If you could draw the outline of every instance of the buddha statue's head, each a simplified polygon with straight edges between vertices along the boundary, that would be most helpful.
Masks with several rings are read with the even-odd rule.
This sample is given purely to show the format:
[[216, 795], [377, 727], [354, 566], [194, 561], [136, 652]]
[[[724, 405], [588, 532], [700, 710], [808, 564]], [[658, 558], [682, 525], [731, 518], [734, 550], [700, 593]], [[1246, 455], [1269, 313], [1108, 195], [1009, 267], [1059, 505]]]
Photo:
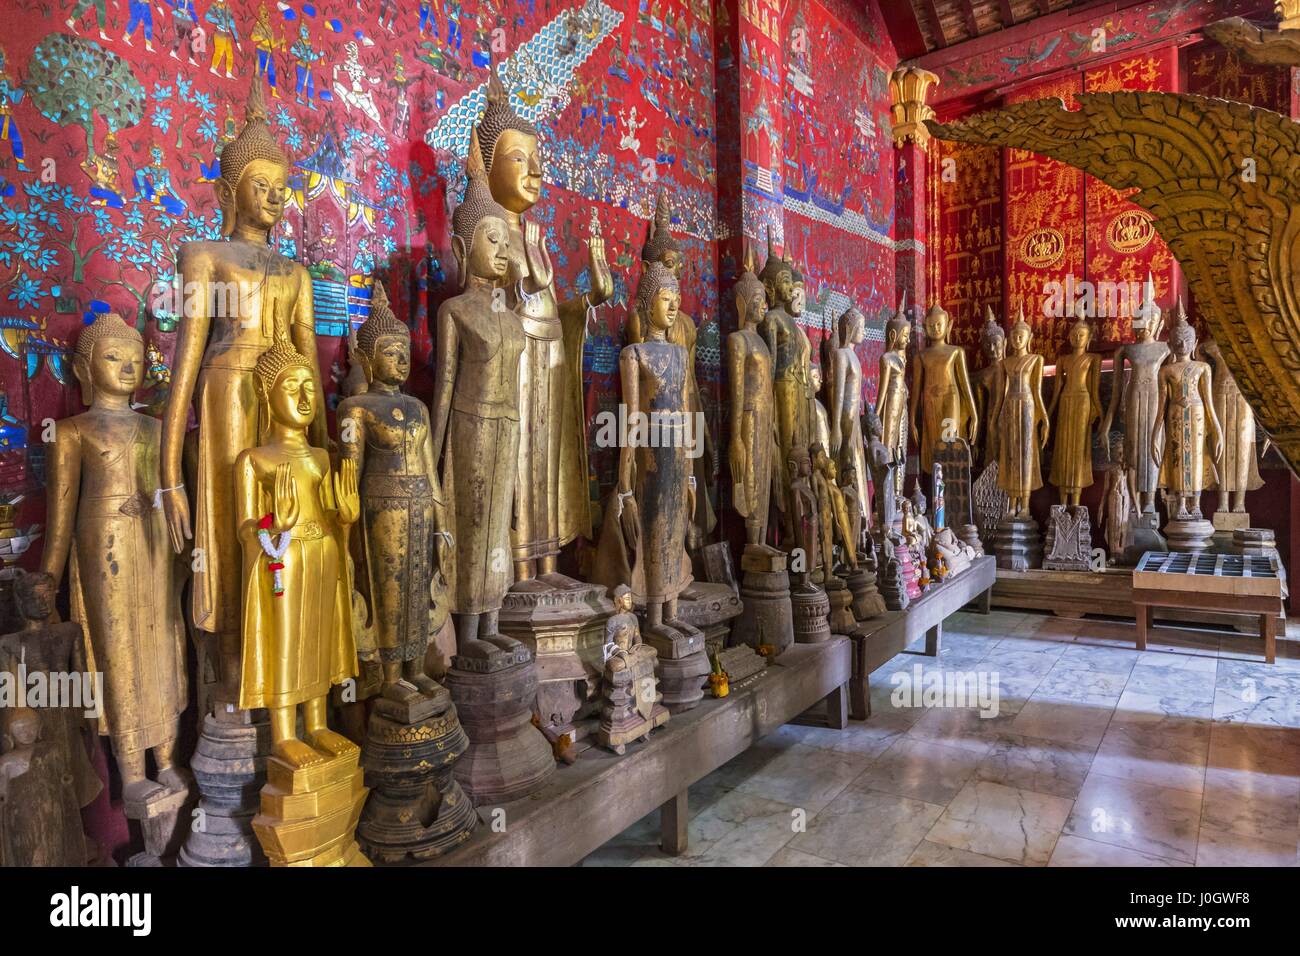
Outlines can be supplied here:
[[856, 469], [851, 463], [844, 467], [840, 473], [840, 486], [851, 489], [856, 486], [857, 475]]
[[1013, 355], [1023, 355], [1028, 353], [1032, 339], [1032, 329], [1023, 317], [1023, 308], [1016, 323], [1012, 326], [1009, 337], [1009, 344]]
[[633, 595], [631, 590], [626, 584], [620, 584], [614, 590], [612, 598], [616, 613], [630, 613], [633, 609]]
[[905, 293], [894, 315], [887, 321], [885, 332], [886, 349], [891, 351], [906, 352], [911, 336], [912, 326], [906, 312], [906, 293]]
[[1091, 342], [1093, 334], [1091, 326], [1087, 319], [1080, 316], [1072, 326], [1069, 332], [1069, 340], [1073, 353], [1081, 354], [1087, 351]]
[[255, 75], [252, 80], [244, 127], [236, 138], [223, 147], [220, 154], [220, 175], [214, 185], [222, 213], [222, 234], [229, 238], [240, 225], [267, 234], [281, 219], [288, 194], [289, 160], [272, 135], [263, 101], [260, 77]]
[[20, 574], [14, 582], [14, 597], [16, 609], [24, 621], [44, 623], [55, 613], [56, 588], [53, 576], [47, 572], [33, 571]]
[[841, 316], [838, 323], [838, 347], [851, 347], [861, 343], [865, 340], [865, 317], [855, 306], [849, 306]]
[[488, 82], [487, 105], [476, 129], [492, 197], [507, 210], [516, 214], [524, 213], [535, 204], [540, 196], [542, 180], [542, 163], [538, 132], [535, 126], [516, 113], [494, 66]]
[[11, 711], [4, 736], [7, 741], [6, 752], [19, 749], [26, 749], [34, 746], [41, 736], [41, 723], [39, 713], [31, 707], [21, 706]]
[[910, 501], [912, 509], [916, 515], [921, 515], [926, 514], [928, 503], [927, 499], [922, 489], [919, 480], [914, 485]]
[[985, 321], [981, 330], [980, 345], [986, 364], [991, 365], [1001, 361], [1005, 357], [1006, 347], [1006, 334], [996, 319], [991, 307], [986, 306]]
[[260, 355], [254, 370], [257, 390], [271, 421], [294, 430], [305, 430], [316, 416], [317, 386], [309, 361], [291, 345], [287, 338], [280, 336], [273, 345]]
[[862, 416], [866, 433], [869, 438], [877, 440], [881, 438], [883, 431], [883, 427], [878, 414], [873, 405], [867, 404], [864, 409]]
[[769, 225], [767, 233], [767, 257], [764, 265], [758, 276], [764, 286], [768, 307], [773, 308], [779, 303], [789, 303], [793, 292], [792, 269], [789, 263], [776, 255], [773, 244], [772, 230]]
[[930, 308], [925, 317], [924, 326], [927, 339], [930, 344], [946, 344], [951, 322], [950, 314], [936, 302]]
[[647, 239], [640, 256], [644, 262], [659, 262], [675, 274], [680, 281], [684, 268], [684, 256], [680, 245], [670, 232], [670, 212], [666, 195], [661, 188], [657, 197], [655, 214], [648, 228]]
[[665, 333], [676, 321], [680, 307], [680, 290], [676, 277], [666, 266], [657, 262], [646, 263], [638, 285], [636, 303], [637, 312], [646, 328]]
[[390, 307], [382, 281], [375, 279], [369, 316], [357, 331], [357, 356], [368, 382], [376, 382], [391, 386], [399, 386], [407, 380], [410, 370], [411, 337], [408, 327], [395, 317]]
[[787, 300], [789, 312], [793, 316], [798, 316], [803, 313], [806, 303], [806, 289], [804, 277], [797, 267], [789, 261], [790, 273], [790, 292]]
[[99, 313], [93, 323], [83, 329], [78, 339], [73, 359], [73, 371], [80, 384], [83, 403], [92, 406], [97, 395], [129, 397], [139, 388], [144, 374], [144, 344], [140, 333], [115, 313]]
[[823, 384], [823, 378], [821, 369], [818, 364], [812, 363], [809, 367], [809, 379], [812, 390], [815, 394], [820, 392]]
[[756, 325], [764, 316], [766, 305], [766, 291], [763, 284], [753, 272], [753, 255], [751, 247], [746, 254], [745, 266], [737, 280], [734, 291], [736, 308], [741, 326]]
[[1194, 327], [1188, 322], [1187, 316], [1180, 297], [1175, 307], [1174, 314], [1174, 323], [1169, 333], [1168, 344], [1170, 349], [1176, 357], [1181, 359], [1189, 357], [1195, 349], [1196, 343], [1196, 335]]
[[493, 197], [494, 190], [489, 186], [477, 131], [472, 131], [466, 168], [468, 180], [464, 197], [452, 215], [452, 247], [460, 268], [463, 285], [472, 276], [494, 282], [504, 279], [508, 271], [510, 239], [506, 211]]

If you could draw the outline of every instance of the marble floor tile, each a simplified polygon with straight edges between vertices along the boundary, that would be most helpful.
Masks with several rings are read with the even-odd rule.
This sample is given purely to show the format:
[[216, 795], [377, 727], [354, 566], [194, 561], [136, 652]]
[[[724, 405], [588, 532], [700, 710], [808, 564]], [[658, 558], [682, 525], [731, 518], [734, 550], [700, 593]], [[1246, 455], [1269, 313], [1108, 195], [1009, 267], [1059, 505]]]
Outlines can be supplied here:
[[1132, 849], [1154, 856], [1188, 862], [1194, 862], [1201, 803], [1200, 794], [1105, 776], [1092, 771], [1084, 782], [1065, 829], [1066, 833], [1086, 839]]
[[1076, 797], [1089, 770], [1093, 757], [1093, 748], [1089, 746], [1030, 737], [1007, 733], [999, 735], [976, 769], [977, 779], [1069, 799]]
[[1112, 706], [1046, 699], [1040, 700], [1033, 696], [1009, 725], [1009, 732], [1025, 736], [1036, 737], [1095, 748], [1100, 743], [1110, 722], [1113, 711]]
[[1193, 865], [1188, 862], [1168, 860], [1131, 849], [1081, 838], [1070, 834], [1063, 834], [1057, 843], [1048, 866], [1053, 867], [1187, 867]]
[[[1116, 705], [1115, 710], [1116, 714], [1178, 717], [1208, 719], [1212, 716], [1214, 705], [1213, 696], [1193, 697], [1177, 694], [1164, 695], [1157, 693], [1148, 693], [1132, 688], [1132, 678]], [[1135, 673], [1140, 669], [1135, 667]]]
[[1058, 836], [1070, 813], [1071, 800], [980, 780], [971, 780], [952, 801], [927, 836], [930, 841], [1023, 865], [1046, 866]]
[[1032, 676], [1043, 678], [1052, 670], [1061, 655], [1057, 654], [1029, 651], [1016, 647], [1004, 647], [1000, 645], [988, 653], [979, 664], [982, 668], [995, 669], [1007, 676], [1025, 677]]
[[850, 789], [840, 794], [834, 801], [809, 821], [807, 832], [795, 835], [786, 847], [850, 866], [899, 866], [905, 862], [944, 810], [941, 806], [877, 791]]
[[1260, 663], [1224, 660], [1220, 662], [1215, 694], [1213, 715], [1216, 720], [1257, 725], [1269, 725], [1291, 728], [1300, 728], [1300, 672], [1277, 670]]
[[1201, 826], [1195, 865], [1199, 867], [1212, 866], [1234, 867], [1247, 866], [1294, 867], [1298, 865], [1296, 840], [1283, 844], [1272, 843], [1242, 835], [1232, 831], [1224, 831], [1208, 826]]
[[1001, 652], [1018, 651], [1026, 653], [1042, 654], [1055, 658], [1059, 657], [1067, 645], [1064, 642], [1052, 639], [1044, 633], [1016, 633], [999, 641], [997, 650]]
[[1031, 699], [1077, 702], [1099, 707], [1115, 707], [1129, 678], [1128, 672], [1113, 673], [1071, 665], [1063, 666], [1059, 661], [1040, 682]]
[[786, 847], [781, 849], [764, 865], [768, 867], [819, 867], [844, 868], [844, 864], [824, 859], [815, 855]]
[[1147, 695], [1179, 699], [1200, 700], [1213, 697], [1216, 681], [1217, 668], [1209, 670], [1143, 664], [1134, 668], [1125, 689]]
[[1204, 797], [1201, 816], [1201, 825], [1259, 840], [1278, 843], [1294, 843], [1300, 836], [1300, 779], [1290, 776], [1211, 766], [1206, 772]]
[[1000, 712], [995, 716], [982, 716], [979, 710], [972, 708], [930, 708], [924, 717], [908, 731], [908, 737], [923, 739], [951, 747], [970, 751], [982, 757], [990, 751], [998, 734], [1008, 731], [1017, 714]]
[[1212, 725], [1209, 768], [1227, 768], [1292, 778], [1300, 777], [1300, 730], [1275, 726], [1217, 722]]
[[1148, 667], [1157, 667], [1187, 670], [1215, 672], [1219, 662], [1217, 655], [1199, 654], [1189, 654], [1170, 648], [1159, 650], [1136, 651], [1135, 668]]
[[1017, 864], [991, 857], [978, 854], [933, 842], [927, 839], [922, 841], [904, 865], [911, 867], [1013, 867]]
[[796, 743], [735, 785], [737, 790], [801, 808], [811, 815], [824, 807], [867, 767], [872, 759], [861, 755], [835, 752]]
[[1199, 793], [1203, 790], [1210, 740], [1210, 725], [1209, 721], [1158, 715], [1132, 714], [1117, 711], [1100, 744], [1092, 764], [1092, 772], [1135, 782]]
[[711, 775], [722, 787], [733, 788], [779, 758], [784, 753], [797, 746], [798, 742], [789, 735], [782, 735], [773, 733], [759, 739], [750, 747], [716, 770]]
[[872, 715], [865, 721], [851, 720], [843, 730], [836, 730], [823, 727], [796, 725], [786, 725], [779, 729], [800, 743], [820, 749], [874, 758], [885, 751], [911, 728], [920, 715], [913, 716], [892, 711], [878, 711], [873, 709]]
[[[794, 822], [799, 816], [791, 805], [737, 790], [728, 794], [707, 810], [692, 819], [686, 861], [689, 866], [762, 866], [795, 835]], [[699, 849], [694, 845], [697, 828], [701, 836]]]
[[1067, 647], [1058, 659], [1056, 668], [1073, 668], [1096, 671], [1109, 674], [1129, 674], [1137, 662], [1138, 652], [1132, 649], [1090, 645], [1075, 643]]
[[912, 798], [933, 804], [946, 805], [960, 790], [973, 773], [981, 758], [975, 752], [905, 736], [897, 741], [866, 768], [850, 785], [856, 789], [872, 789]]

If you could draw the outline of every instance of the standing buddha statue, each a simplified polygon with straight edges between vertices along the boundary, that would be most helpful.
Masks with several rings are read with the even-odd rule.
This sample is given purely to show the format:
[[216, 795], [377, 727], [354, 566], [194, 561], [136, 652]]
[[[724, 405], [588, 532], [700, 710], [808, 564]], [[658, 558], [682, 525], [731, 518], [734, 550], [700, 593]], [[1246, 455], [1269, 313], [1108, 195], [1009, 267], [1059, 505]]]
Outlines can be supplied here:
[[1260, 488], [1263, 484], [1258, 467], [1255, 419], [1253, 411], [1240, 391], [1217, 343], [1211, 338], [1202, 343], [1201, 350], [1212, 365], [1214, 409], [1224, 439], [1224, 450], [1214, 487], [1218, 492], [1218, 503], [1215, 517], [1216, 529], [1225, 530], [1249, 527], [1249, 516], [1246, 512], [1246, 493]]
[[746, 545], [763, 545], [772, 495], [774, 456], [776, 445], [774, 429], [772, 379], [773, 370], [772, 355], [757, 328], [766, 311], [765, 289], [753, 271], [753, 259], [751, 248], [747, 251], [745, 267], [735, 285], [735, 298], [740, 327], [727, 338], [727, 379], [730, 385], [731, 436], [728, 455], [731, 474], [733, 507], [745, 519]]
[[829, 419], [830, 444], [828, 451], [842, 473], [852, 471], [859, 501], [866, 501], [866, 472], [864, 460], [864, 444], [861, 426], [863, 380], [861, 362], [856, 349], [865, 339], [865, 318], [859, 310], [851, 306], [838, 319], [829, 365]]
[[1061, 505], [1079, 507], [1082, 489], [1092, 486], [1094, 479], [1092, 464], [1092, 426], [1102, 415], [1098, 395], [1101, 357], [1088, 351], [1093, 332], [1080, 307], [1078, 318], [1069, 333], [1071, 352], [1058, 358], [1047, 416], [1049, 420], [1055, 415], [1056, 423], [1050, 482], [1058, 488]]
[[[892, 474], [894, 482], [891, 499], [891, 503], [903, 494], [908, 442], [909, 398], [906, 379], [907, 351], [910, 343], [912, 327], [906, 313], [906, 293], [896, 312], [886, 323], [885, 338], [885, 349], [880, 358], [875, 412], [881, 427], [880, 439], [890, 451], [894, 467]], [[882, 495], [882, 489], [877, 484], [875, 494]]]
[[[926, 348], [920, 351], [914, 368], [909, 413], [912, 436], [918, 443], [921, 471], [928, 473], [932, 470], [934, 446], [946, 435], [964, 437], [973, 441], [978, 431], [979, 417], [972, 392], [963, 348], [947, 343], [951, 322], [949, 314], [937, 303], [930, 308], [925, 318]], [[918, 408], [921, 416], [918, 424]]]
[[1042, 485], [1040, 453], [1047, 442], [1049, 423], [1041, 396], [1043, 357], [1030, 352], [1032, 331], [1022, 314], [1008, 336], [1012, 353], [1002, 361], [1003, 392], [995, 406], [994, 419], [999, 429], [999, 485], [1009, 498], [1009, 513], [1016, 518], [1029, 519], [1029, 500], [1032, 492]]
[[1002, 361], [1005, 357], [1006, 337], [1001, 325], [997, 322], [991, 307], [986, 306], [985, 323], [981, 330], [980, 346], [985, 365], [973, 372], [973, 390], [980, 415], [979, 426], [972, 448], [977, 449], [982, 462], [987, 465], [997, 461], [997, 442], [999, 431], [992, 416], [993, 408], [1002, 391], [1000, 380]]

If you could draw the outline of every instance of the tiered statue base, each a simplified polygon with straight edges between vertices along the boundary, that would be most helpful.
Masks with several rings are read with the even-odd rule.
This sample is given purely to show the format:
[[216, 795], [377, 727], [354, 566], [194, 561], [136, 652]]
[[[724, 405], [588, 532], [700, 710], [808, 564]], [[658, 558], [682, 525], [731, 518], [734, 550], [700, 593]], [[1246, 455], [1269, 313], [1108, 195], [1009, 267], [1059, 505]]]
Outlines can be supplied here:
[[791, 593], [791, 599], [794, 621], [794, 641], [801, 644], [818, 643], [829, 640], [832, 635], [829, 619], [831, 607], [828, 596], [822, 588], [812, 584], [793, 586]]
[[706, 651], [711, 657], [728, 644], [733, 620], [742, 613], [742, 604], [737, 592], [725, 584], [695, 580], [678, 597], [677, 619], [701, 631], [704, 635]]
[[827, 576], [824, 585], [830, 607], [829, 624], [832, 632], [836, 634], [848, 634], [856, 627], [857, 621], [852, 610], [853, 597], [844, 580], [838, 576], [833, 574]]
[[740, 592], [742, 610], [733, 630], [745, 642], [770, 656], [781, 655], [794, 641], [793, 615], [786, 553], [765, 545], [746, 544], [741, 560], [743, 576]]
[[556, 768], [552, 746], [532, 721], [537, 688], [537, 671], [529, 649], [522, 645], [513, 653], [502, 651], [487, 660], [456, 655], [444, 680], [470, 744], [455, 766], [455, 777], [476, 805], [509, 802], [526, 796], [541, 786]]
[[359, 765], [360, 749], [356, 747], [308, 768], [295, 769], [273, 755], [267, 759], [267, 784], [261, 792], [261, 811], [252, 821], [253, 828], [272, 866], [317, 867], [371, 866], [355, 840], [355, 832], [368, 792], [363, 781], [364, 774]]
[[1119, 563], [1128, 566], [1136, 565], [1144, 553], [1151, 551], [1168, 551], [1169, 547], [1165, 539], [1159, 532], [1159, 515], [1153, 511], [1134, 515], [1129, 518], [1125, 550], [1119, 558]]
[[205, 716], [196, 751], [190, 762], [200, 795], [197, 812], [179, 855], [178, 865], [196, 867], [245, 867], [266, 865], [266, 858], [253, 832], [252, 821], [258, 807], [258, 795], [266, 781], [266, 763], [270, 748], [270, 728], [264, 711], [223, 711]]
[[1170, 551], [1192, 553], [1210, 550], [1214, 535], [1214, 527], [1212, 523], [1199, 514], [1187, 514], [1167, 521], [1164, 533]]
[[602, 746], [620, 755], [625, 752], [628, 743], [648, 739], [651, 731], [669, 721], [669, 711], [661, 702], [655, 686], [656, 659], [652, 648], [640, 645], [621, 658], [626, 667], [607, 672], [603, 694], [604, 700], [597, 738]]
[[670, 713], [675, 714], [691, 709], [703, 699], [703, 689], [711, 668], [705, 649], [704, 635], [697, 629], [677, 620], [653, 630], [643, 622], [641, 626], [642, 640], [657, 652], [656, 670], [663, 703]]
[[906, 609], [910, 603], [898, 556], [899, 550], [904, 550], [904, 546], [900, 544], [890, 546], [889, 540], [882, 534], [877, 540], [877, 587], [888, 611], [901, 611]]
[[1089, 509], [1084, 505], [1070, 506], [1056, 504], [1051, 506], [1051, 510], [1042, 563], [1043, 568], [1049, 570], [1089, 570], [1091, 557], [1091, 533]]
[[972, 485], [972, 495], [976, 522], [981, 540], [987, 542], [993, 542], [996, 537], [997, 526], [1009, 509], [1009, 497], [998, 485], [998, 465], [996, 461], [992, 461], [984, 468], [979, 477]]
[[858, 568], [847, 575], [845, 580], [852, 597], [851, 611], [856, 620], [861, 621], [868, 620], [885, 612], [887, 608], [884, 600], [878, 589], [877, 580], [878, 566], [875, 545], [869, 540], [869, 546], [859, 557]]
[[585, 735], [589, 725], [577, 722], [584, 716], [594, 715], [597, 708], [601, 674], [605, 623], [614, 609], [604, 586], [581, 582], [560, 574], [548, 574], [515, 583], [505, 597], [498, 621], [500, 632], [525, 644], [534, 656], [538, 686], [534, 710], [543, 726], [555, 737], [567, 735], [574, 741]]
[[380, 696], [373, 704], [362, 759], [366, 782], [372, 791], [361, 818], [357, 835], [362, 849], [372, 862], [388, 864], [434, 859], [468, 839], [479, 821], [473, 805], [453, 776], [454, 765], [470, 745], [447, 691], [440, 686], [432, 696], [421, 695], [410, 702], [396, 702]]
[[921, 572], [920, 565], [913, 550], [905, 543], [895, 545], [895, 555], [897, 559], [902, 583], [909, 601], [915, 600], [921, 596], [922, 588], [920, 584]]
[[139, 799], [125, 799], [124, 812], [133, 830], [137, 829], [145, 850], [132, 856], [126, 864], [132, 867], [144, 867], [172, 865], [180, 851], [193, 823], [193, 811], [199, 795], [189, 771], [180, 771], [188, 784], [182, 789], [170, 790], [161, 786]]
[[1005, 515], [998, 524], [994, 541], [997, 568], [1022, 571], [1040, 567], [1043, 553], [1039, 525], [1032, 518]]

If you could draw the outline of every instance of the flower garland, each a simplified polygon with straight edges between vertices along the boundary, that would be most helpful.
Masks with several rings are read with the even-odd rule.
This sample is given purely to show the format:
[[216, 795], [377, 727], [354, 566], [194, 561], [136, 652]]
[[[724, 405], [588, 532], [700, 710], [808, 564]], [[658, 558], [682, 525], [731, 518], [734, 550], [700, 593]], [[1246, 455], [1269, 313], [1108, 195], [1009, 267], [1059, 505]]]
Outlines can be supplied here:
[[273, 594], [277, 597], [283, 596], [284, 590], [281, 573], [284, 565], [280, 560], [286, 552], [291, 540], [291, 531], [285, 531], [280, 534], [278, 542], [273, 545], [270, 532], [274, 516], [270, 513], [266, 513], [259, 521], [258, 539], [261, 547], [268, 558], [268, 569], [273, 575]]

